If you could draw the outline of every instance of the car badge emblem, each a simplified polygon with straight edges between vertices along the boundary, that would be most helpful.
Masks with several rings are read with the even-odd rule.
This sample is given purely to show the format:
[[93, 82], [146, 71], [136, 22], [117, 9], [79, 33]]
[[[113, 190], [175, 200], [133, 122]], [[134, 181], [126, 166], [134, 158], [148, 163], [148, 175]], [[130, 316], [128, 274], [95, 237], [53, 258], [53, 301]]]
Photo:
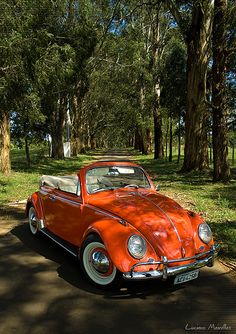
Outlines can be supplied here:
[[183, 246], [181, 249], [182, 257], [185, 258], [186, 252]]

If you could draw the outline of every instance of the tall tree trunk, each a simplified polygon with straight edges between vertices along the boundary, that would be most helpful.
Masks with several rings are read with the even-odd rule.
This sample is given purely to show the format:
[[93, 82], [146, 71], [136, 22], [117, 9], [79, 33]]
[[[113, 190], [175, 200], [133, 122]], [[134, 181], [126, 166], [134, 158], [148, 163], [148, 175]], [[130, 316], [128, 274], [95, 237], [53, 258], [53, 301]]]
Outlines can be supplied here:
[[206, 87], [207, 69], [209, 58], [209, 49], [212, 29], [213, 9], [213, 0], [200, 0], [193, 3], [192, 16], [192, 21], [186, 37], [187, 47], [187, 106], [185, 122], [185, 139], [184, 162], [182, 169], [182, 171], [201, 170], [208, 168], [208, 156], [207, 133], [207, 121], [208, 119], [206, 103]]
[[165, 134], [165, 157], [167, 160], [168, 154], [168, 144], [169, 128], [169, 118], [167, 117], [166, 127]]
[[10, 151], [10, 120], [9, 113], [4, 111], [1, 111], [0, 120], [0, 170], [3, 174], [7, 175], [10, 174], [11, 170]]
[[72, 156], [76, 156], [81, 153], [82, 148], [83, 150], [82, 135], [82, 109], [81, 103], [78, 103], [78, 97], [74, 96], [72, 100], [72, 125], [71, 138], [71, 142]]
[[150, 153], [152, 153], [152, 135], [151, 130], [150, 128], [146, 128], [146, 137], [147, 147], [147, 151], [148, 155]]
[[164, 152], [163, 143], [162, 122], [162, 118], [160, 106], [160, 80], [159, 76], [157, 72], [158, 65], [160, 61], [160, 51], [161, 53], [160, 44], [160, 25], [159, 16], [160, 6], [157, 6], [156, 14], [155, 12], [152, 27], [152, 58], [151, 65], [152, 63], [153, 81], [153, 86], [154, 100], [153, 109], [154, 131], [154, 159], [163, 158]]
[[64, 138], [64, 128], [66, 112], [66, 99], [61, 97], [58, 103], [58, 106], [54, 112], [53, 113], [53, 121], [51, 130], [52, 144], [52, 158], [57, 159], [63, 159], [64, 157], [63, 136]]
[[148, 128], [147, 130], [145, 120], [146, 120], [145, 103], [145, 88], [143, 72], [140, 77], [140, 105], [142, 120], [142, 124], [138, 127], [140, 127], [140, 132], [141, 150], [142, 154], [143, 154], [147, 155], [149, 146], [147, 134], [148, 134]]
[[179, 109], [179, 117], [178, 124], [179, 128], [178, 135], [178, 157], [177, 162], [179, 165], [181, 154], [181, 130], [180, 132], [181, 124], [181, 112]]
[[27, 165], [30, 166], [31, 162], [30, 157], [29, 146], [28, 139], [29, 138], [25, 137], [25, 150]]
[[170, 129], [169, 144], [169, 162], [172, 162], [172, 155], [173, 139], [173, 133], [172, 124], [173, 126], [172, 121], [172, 116], [170, 116]]
[[235, 146], [233, 142], [232, 144], [232, 166], [234, 166], [235, 156]]
[[162, 125], [162, 117], [160, 112], [159, 101], [156, 100], [153, 111], [154, 127], [154, 159], [164, 158], [163, 157], [163, 144]]
[[226, 26], [227, 4], [227, 0], [215, 0], [214, 18], [213, 27], [213, 64], [212, 71], [213, 75], [212, 90], [212, 100], [213, 122], [213, 158], [214, 164], [213, 181], [222, 181], [227, 182], [230, 178], [230, 169], [228, 161], [228, 149], [227, 126], [227, 117], [226, 94], [226, 64], [227, 60], [226, 43], [226, 36], [227, 30]]
[[[232, 138], [232, 162], [231, 160], [232, 166], [234, 166], [235, 156], [235, 138]], [[235, 129], [234, 125], [234, 121], [232, 124], [232, 128], [233, 134]]]
[[96, 148], [96, 144], [95, 135], [94, 133], [90, 133], [90, 145], [91, 149], [95, 149]]
[[138, 127], [138, 125], [136, 125], [135, 132], [134, 145], [134, 149], [139, 150], [140, 150], [140, 135]]

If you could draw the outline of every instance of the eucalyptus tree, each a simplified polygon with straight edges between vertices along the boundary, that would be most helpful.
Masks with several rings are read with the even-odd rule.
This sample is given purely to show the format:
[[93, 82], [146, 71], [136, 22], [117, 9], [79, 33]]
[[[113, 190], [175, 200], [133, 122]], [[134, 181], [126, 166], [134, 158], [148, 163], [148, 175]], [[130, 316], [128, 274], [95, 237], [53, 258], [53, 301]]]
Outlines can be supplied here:
[[213, 177], [214, 181], [229, 181], [230, 177], [230, 171], [228, 159], [228, 147], [227, 124], [227, 114], [226, 91], [226, 70], [227, 54], [226, 45], [227, 41], [226, 37], [227, 33], [227, 0], [215, 0], [213, 34], [213, 56], [212, 79], [212, 101], [213, 123], [213, 148], [214, 170], [214, 175]]
[[17, 34], [15, 31], [16, 24], [12, 10], [12, 3], [1, 0], [0, 2], [1, 10], [0, 31], [1, 35], [0, 58], [0, 97], [1, 101], [0, 114], [0, 171], [6, 174], [9, 174], [11, 169], [10, 158], [10, 110], [9, 101], [13, 101], [11, 100], [12, 94], [11, 85], [15, 78], [16, 77], [17, 69], [20, 64], [18, 57], [20, 49], [19, 48], [19, 41], [17, 38]]
[[[228, 145], [229, 141], [228, 134], [228, 130], [231, 131], [231, 145], [234, 153], [234, 120], [233, 109], [235, 112], [235, 98], [231, 99], [232, 95], [231, 92], [235, 90], [235, 77], [236, 73], [235, 69], [236, 39], [236, 19], [234, 14], [236, 6], [234, 1], [220, 0], [215, 0], [214, 20], [213, 31], [213, 56], [212, 79], [212, 102], [213, 124], [213, 147], [214, 169], [213, 177], [214, 181], [222, 181], [227, 182], [230, 178], [230, 169], [228, 159]], [[231, 114], [229, 119], [229, 109], [231, 106]]]
[[[137, 42], [138, 46], [137, 50], [137, 54], [139, 54], [139, 66], [137, 69], [140, 73], [139, 77], [140, 101], [140, 115], [145, 115], [147, 120], [144, 129], [141, 136], [136, 131], [136, 136], [139, 142], [146, 142], [146, 145], [141, 145], [147, 148], [146, 149], [142, 149], [143, 153], [148, 153], [147, 144], [151, 137], [150, 133], [153, 133], [154, 143], [154, 157], [155, 159], [163, 157], [163, 132], [161, 107], [160, 100], [162, 83], [161, 82], [161, 76], [164, 62], [163, 58], [164, 52], [170, 38], [171, 21], [170, 16], [166, 15], [162, 5], [161, 1], [150, 1], [150, 2], [131, 3], [130, 7], [131, 15], [131, 19], [129, 23], [130, 27], [129, 29], [135, 29], [136, 33], [134, 38]], [[146, 140], [143, 140], [146, 134]]]
[[[86, 75], [84, 71], [87, 60], [93, 51], [96, 40], [94, 32], [80, 13], [80, 9], [78, 1], [72, 0], [68, 2], [64, 0], [58, 1], [52, 4], [51, 1], [44, 0], [44, 9], [41, 2], [39, 6], [35, 5], [36, 11], [35, 10], [36, 26], [36, 40], [38, 36], [38, 43], [37, 48], [38, 56], [35, 65], [35, 71], [37, 80], [42, 98], [42, 106], [46, 113], [50, 126], [50, 132], [52, 139], [52, 158], [63, 158], [63, 144], [64, 126], [69, 105], [73, 103], [74, 96], [82, 96], [83, 86], [86, 79]], [[77, 108], [71, 108], [72, 115], [77, 112]], [[42, 18], [42, 13], [46, 14]]]
[[206, 100], [206, 84], [208, 67], [210, 56], [211, 39], [213, 18], [214, 0], [179, 1], [169, 0], [166, 2], [182, 33], [187, 46], [187, 105], [185, 121], [185, 144], [184, 163], [182, 169], [184, 171], [190, 171], [196, 169], [202, 170], [208, 167], [208, 147], [207, 138], [208, 110]]

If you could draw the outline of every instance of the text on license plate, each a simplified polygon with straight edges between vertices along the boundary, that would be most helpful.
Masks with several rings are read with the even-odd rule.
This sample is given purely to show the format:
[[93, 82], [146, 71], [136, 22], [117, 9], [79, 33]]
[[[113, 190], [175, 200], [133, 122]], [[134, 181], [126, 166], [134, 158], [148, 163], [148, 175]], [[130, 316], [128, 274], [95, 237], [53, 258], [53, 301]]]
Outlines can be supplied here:
[[193, 271], [192, 271], [182, 274], [176, 276], [174, 282], [174, 284], [178, 284], [186, 282], [197, 278], [199, 273], [199, 270], [195, 270]]

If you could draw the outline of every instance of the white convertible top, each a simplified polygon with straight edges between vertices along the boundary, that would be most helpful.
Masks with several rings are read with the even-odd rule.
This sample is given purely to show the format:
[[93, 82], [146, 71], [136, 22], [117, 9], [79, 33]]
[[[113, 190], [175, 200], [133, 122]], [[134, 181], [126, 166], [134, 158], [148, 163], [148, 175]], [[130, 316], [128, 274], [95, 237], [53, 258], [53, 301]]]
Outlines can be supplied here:
[[72, 193], [76, 193], [77, 189], [78, 181], [78, 176], [76, 175], [59, 176], [43, 175], [40, 180], [40, 187], [43, 186], [48, 186], [54, 188], [58, 188], [58, 189]]

